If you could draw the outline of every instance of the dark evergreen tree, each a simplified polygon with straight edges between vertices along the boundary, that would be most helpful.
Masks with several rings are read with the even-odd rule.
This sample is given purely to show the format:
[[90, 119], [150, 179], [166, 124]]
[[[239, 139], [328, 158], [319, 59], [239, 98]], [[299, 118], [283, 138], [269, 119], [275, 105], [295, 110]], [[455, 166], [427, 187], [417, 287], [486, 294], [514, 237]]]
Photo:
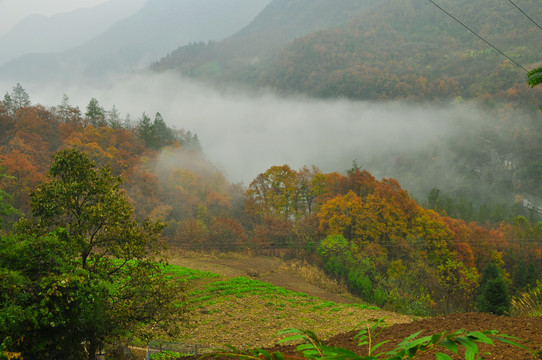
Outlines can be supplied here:
[[490, 262], [486, 266], [483, 271], [477, 299], [477, 310], [481, 312], [486, 312], [498, 315], [503, 315], [510, 309], [511, 301], [508, 289], [500, 270], [495, 263]]
[[31, 105], [30, 98], [28, 94], [24, 88], [22, 87], [20, 83], [17, 83], [17, 84], [13, 89], [11, 96], [11, 97], [13, 101], [13, 105], [16, 110], [18, 110], [22, 108], [27, 107]]
[[104, 108], [100, 106], [98, 100], [94, 98], [92, 98], [87, 106], [85, 115], [88, 123], [96, 127], [106, 126], [107, 124], [105, 117], [106, 112]]

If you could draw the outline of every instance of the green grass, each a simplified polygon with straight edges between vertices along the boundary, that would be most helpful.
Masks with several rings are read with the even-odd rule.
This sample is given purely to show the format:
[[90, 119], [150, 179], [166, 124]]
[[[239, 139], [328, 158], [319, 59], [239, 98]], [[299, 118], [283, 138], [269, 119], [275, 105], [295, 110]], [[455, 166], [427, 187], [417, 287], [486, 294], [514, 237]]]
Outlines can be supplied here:
[[364, 304], [338, 304], [257, 280], [241, 277], [228, 278], [209, 272], [197, 270], [175, 265], [161, 265], [161, 271], [173, 281], [185, 282], [185, 302], [189, 310], [189, 323], [184, 326], [180, 337], [171, 341], [189, 344], [202, 344], [208, 347], [216, 348], [228, 343], [241, 348], [246, 348], [250, 345], [257, 346], [271, 346], [278, 340], [276, 336], [277, 332], [286, 328], [298, 327], [314, 329], [314, 331], [325, 338], [341, 332], [350, 331], [358, 325], [360, 321], [377, 316], [378, 308]]
[[221, 276], [213, 273], [179, 266], [168, 264], [161, 264], [160, 266], [162, 273], [168, 275], [177, 277], [179, 280], [188, 282], [193, 281], [210, 278], [217, 278]]

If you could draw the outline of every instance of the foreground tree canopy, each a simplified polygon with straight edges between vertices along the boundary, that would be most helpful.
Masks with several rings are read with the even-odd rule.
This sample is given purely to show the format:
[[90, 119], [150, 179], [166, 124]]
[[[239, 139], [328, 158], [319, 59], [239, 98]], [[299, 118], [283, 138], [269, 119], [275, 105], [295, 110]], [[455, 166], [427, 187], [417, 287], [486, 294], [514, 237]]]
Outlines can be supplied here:
[[2, 313], [0, 327], [0, 335], [7, 350], [20, 352], [26, 357], [38, 359], [77, 359], [86, 353], [91, 360], [105, 343], [115, 341], [130, 333], [145, 338], [148, 325], [174, 334], [182, 322], [184, 310], [180, 304], [179, 285], [160, 275], [160, 251], [163, 247], [160, 241], [162, 224], [146, 220], [141, 223], [135, 219], [133, 207], [119, 187], [122, 179], [112, 176], [110, 167], [97, 168], [84, 153], [76, 149], [67, 149], [56, 154], [49, 172], [49, 178], [31, 194], [33, 218], [19, 220], [14, 235], [3, 238], [0, 244], [0, 272], [2, 276]]

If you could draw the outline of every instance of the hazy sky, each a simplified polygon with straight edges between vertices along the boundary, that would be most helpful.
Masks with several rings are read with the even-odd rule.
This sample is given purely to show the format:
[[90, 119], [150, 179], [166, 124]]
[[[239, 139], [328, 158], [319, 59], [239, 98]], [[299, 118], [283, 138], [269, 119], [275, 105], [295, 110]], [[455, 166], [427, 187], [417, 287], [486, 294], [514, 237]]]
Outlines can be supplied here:
[[107, 1], [108, 0], [0, 0], [0, 36], [2, 35], [27, 16], [33, 14], [37, 14], [46, 16], [50, 16], [58, 13], [67, 12], [80, 8], [88, 8], [98, 5]]

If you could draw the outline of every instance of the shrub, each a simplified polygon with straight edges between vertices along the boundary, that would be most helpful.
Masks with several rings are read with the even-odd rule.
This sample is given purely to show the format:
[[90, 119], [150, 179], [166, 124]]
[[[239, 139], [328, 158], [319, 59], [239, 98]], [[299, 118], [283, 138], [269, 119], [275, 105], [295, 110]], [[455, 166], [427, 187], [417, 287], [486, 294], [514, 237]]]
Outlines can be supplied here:
[[511, 307], [510, 314], [514, 316], [542, 316], [542, 283], [539, 282], [537, 287], [521, 293], [513, 299], [511, 301]]

